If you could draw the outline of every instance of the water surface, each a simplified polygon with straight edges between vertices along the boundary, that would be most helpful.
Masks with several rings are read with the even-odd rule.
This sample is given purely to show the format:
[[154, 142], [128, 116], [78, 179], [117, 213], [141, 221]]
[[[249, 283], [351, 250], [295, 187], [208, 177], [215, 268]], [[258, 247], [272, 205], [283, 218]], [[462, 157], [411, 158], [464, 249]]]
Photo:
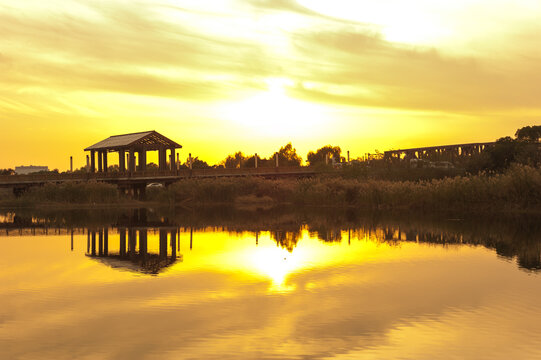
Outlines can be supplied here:
[[286, 214], [255, 214], [268, 217], [240, 224], [232, 217], [207, 217], [197, 222], [198, 214], [179, 214], [165, 218], [159, 214], [131, 211], [125, 214], [87, 216], [66, 222], [66, 214], [56, 217], [20, 216], [10, 212], [3, 215], [0, 241], [0, 359], [268, 359], [541, 359], [541, 279], [538, 274], [540, 253], [539, 234], [528, 225], [497, 227], [492, 221], [478, 229], [452, 218], [428, 223], [395, 220], [367, 221], [357, 218], [342, 221], [327, 215], [316, 218]]

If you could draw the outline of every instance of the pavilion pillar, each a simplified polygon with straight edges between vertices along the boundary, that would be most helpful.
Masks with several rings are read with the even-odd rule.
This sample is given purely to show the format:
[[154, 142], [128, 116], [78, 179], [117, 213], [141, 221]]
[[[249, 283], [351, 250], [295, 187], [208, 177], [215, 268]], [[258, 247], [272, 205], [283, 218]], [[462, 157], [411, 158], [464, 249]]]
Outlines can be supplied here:
[[166, 169], [166, 149], [161, 148], [160, 150], [159, 148], [159, 170], [162, 171]]
[[128, 229], [128, 252], [129, 256], [131, 259], [135, 259], [136, 255], [135, 251], [136, 249], [136, 233], [134, 229]]
[[145, 171], [146, 169], [146, 165], [147, 161], [146, 156], [146, 150], [142, 150], [138, 152], [139, 156], [139, 165], [138, 169], [141, 171]]
[[120, 228], [122, 229], [119, 229], [120, 237], [119, 254], [122, 258], [123, 257], [126, 255], [126, 229], [124, 228]]
[[177, 255], [176, 242], [176, 230], [172, 230], [171, 232], [170, 239], [171, 248], [172, 250], [171, 257], [173, 260], [176, 259]]
[[123, 150], [119, 150], [119, 171], [121, 172], [125, 172], [126, 168], [125, 163], [125, 151]]
[[105, 256], [108, 256], [108, 247], [109, 241], [108, 234], [108, 228], [104, 228], [104, 247], [103, 252]]
[[100, 229], [98, 233], [99, 239], [99, 243], [98, 256], [103, 256], [103, 229]]
[[96, 231], [94, 230], [92, 230], [91, 243], [91, 254], [92, 256], [96, 256]]
[[105, 150], [102, 152], [103, 156], [103, 171], [106, 172], [108, 171], [108, 152], [109, 151]]
[[148, 244], [147, 237], [147, 229], [142, 229], [140, 230], [139, 231], [139, 255], [142, 257], [143, 261], [146, 259], [148, 250], [147, 249], [148, 247], [147, 242]]
[[128, 166], [129, 172], [135, 172], [135, 153], [133, 149], [130, 149], [129, 152], [129, 159]]
[[96, 170], [95, 163], [95, 151], [93, 150], [91, 150], [90, 161], [90, 170], [93, 174]]
[[171, 148], [170, 151], [170, 170], [175, 170], [175, 148]]
[[102, 151], [98, 151], [98, 172], [102, 172], [103, 171], [102, 162], [103, 158], [102, 155]]
[[168, 249], [167, 242], [167, 231], [165, 230], [160, 230], [159, 233], [159, 259], [163, 259], [167, 258]]

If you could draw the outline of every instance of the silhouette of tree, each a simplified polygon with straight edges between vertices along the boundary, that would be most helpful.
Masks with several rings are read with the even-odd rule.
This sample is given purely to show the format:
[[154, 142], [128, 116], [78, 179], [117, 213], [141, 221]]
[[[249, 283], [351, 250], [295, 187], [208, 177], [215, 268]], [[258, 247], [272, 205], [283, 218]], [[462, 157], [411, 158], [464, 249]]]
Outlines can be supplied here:
[[472, 158], [466, 166], [468, 171], [474, 173], [485, 170], [498, 171], [502, 171], [506, 169], [513, 163], [524, 164], [538, 167], [541, 163], [541, 153], [539, 144], [539, 140], [541, 136], [541, 126], [528, 126], [517, 130], [515, 134], [517, 138], [505, 137], [498, 139], [493, 146], [489, 148], [480, 154]]
[[159, 166], [156, 164], [152, 162], [150, 164], [149, 162], [146, 166], [147, 171], [157, 171], [159, 170]]
[[492, 165], [492, 170], [498, 170], [507, 168], [512, 162], [514, 162], [520, 150], [520, 143], [510, 137], [504, 137], [497, 140], [495, 146], [488, 151]]
[[[245, 158], [245, 159], [242, 166], [246, 168], [254, 168], [255, 166], [255, 155], [252, 155], [252, 156]], [[258, 167], [261, 167], [261, 159], [258, 155]]]
[[274, 153], [272, 159], [278, 154], [279, 164], [281, 166], [298, 166], [302, 163], [302, 158], [298, 155], [295, 148], [293, 148], [291, 143], [289, 143], [282, 147], [281, 147], [279, 151]]
[[233, 155], [229, 155], [220, 163], [226, 168], [239, 168], [243, 165], [241, 164], [247, 159], [244, 155], [240, 150]]
[[521, 128], [516, 131], [515, 135], [517, 139], [522, 141], [539, 142], [539, 141], [541, 137], [541, 126], [537, 125], [538, 126], [528, 126]]
[[325, 161], [327, 154], [337, 160], [341, 159], [341, 147], [337, 146], [326, 145], [315, 152], [310, 151], [307, 155], [307, 160], [310, 165], [314, 165], [320, 163], [325, 163]]
[[202, 160], [201, 160], [197, 157], [196, 157], [192, 159], [192, 169], [206, 169], [211, 167], [208, 163]]
[[14, 170], [10, 168], [6, 169], [1, 169], [0, 171], [0, 175], [11, 175], [15, 174]]

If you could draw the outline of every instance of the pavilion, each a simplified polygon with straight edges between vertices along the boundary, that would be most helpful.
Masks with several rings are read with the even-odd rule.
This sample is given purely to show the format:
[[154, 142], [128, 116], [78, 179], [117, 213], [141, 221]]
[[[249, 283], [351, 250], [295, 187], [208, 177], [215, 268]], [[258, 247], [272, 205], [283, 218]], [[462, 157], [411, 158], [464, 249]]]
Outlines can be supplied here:
[[[146, 155], [147, 151], [159, 151], [159, 168], [161, 171], [168, 170], [175, 170], [175, 155], [176, 149], [182, 148], [182, 146], [155, 131], [147, 131], [143, 132], [112, 136], [84, 149], [90, 152], [90, 161], [87, 154], [87, 164], [90, 168], [90, 172], [107, 172], [108, 164], [108, 152], [118, 152], [119, 168], [119, 172], [125, 172], [146, 171]], [[167, 151], [169, 151], [170, 162], [169, 167], [167, 165]], [[136, 167], [136, 152], [138, 155], [138, 163]], [[95, 158], [97, 152], [97, 170]]]

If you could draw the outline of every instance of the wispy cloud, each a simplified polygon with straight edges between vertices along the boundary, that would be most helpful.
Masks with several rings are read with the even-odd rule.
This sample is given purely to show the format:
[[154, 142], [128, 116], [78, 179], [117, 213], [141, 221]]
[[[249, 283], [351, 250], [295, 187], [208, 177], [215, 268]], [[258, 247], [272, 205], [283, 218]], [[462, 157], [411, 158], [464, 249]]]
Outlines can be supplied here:
[[[233, 101], [267, 89], [269, 78], [285, 79], [285, 90], [289, 97], [302, 101], [323, 104], [332, 110], [344, 108], [362, 111], [368, 108], [461, 114], [483, 118], [496, 113], [501, 129], [507, 118], [511, 128], [518, 128], [517, 112], [527, 112], [530, 119], [541, 113], [541, 71], [538, 65], [541, 54], [537, 39], [541, 29], [525, 6], [511, 12], [504, 32], [493, 30], [482, 20], [484, 34], [469, 38], [473, 31], [456, 32], [454, 42], [444, 41], [439, 44], [394, 43], [386, 34], [384, 24], [353, 16], [341, 16], [336, 12], [326, 13], [306, 2], [289, 0], [225, 0], [215, 3], [212, 8], [195, 1], [169, 1], [107, 2], [55, 0], [45, 6], [43, 2], [29, 0], [24, 2], [5, 2], [0, 7], [0, 114], [3, 118], [50, 119], [52, 126], [58, 118], [87, 119], [96, 103], [103, 103], [104, 94], [112, 94], [102, 108], [127, 106], [129, 96], [136, 106], [144, 98], [158, 98], [179, 102], [178, 111], [190, 110], [190, 116], [212, 117], [214, 122], [223, 126], [228, 121], [211, 109], [218, 103]], [[454, 8], [449, 11], [469, 25], [471, 18]], [[141, 119], [154, 116], [155, 112], [140, 112]], [[400, 116], [395, 114], [392, 121], [400, 121]], [[70, 131], [65, 126], [56, 131]], [[115, 105], [119, 96], [124, 100]]]

